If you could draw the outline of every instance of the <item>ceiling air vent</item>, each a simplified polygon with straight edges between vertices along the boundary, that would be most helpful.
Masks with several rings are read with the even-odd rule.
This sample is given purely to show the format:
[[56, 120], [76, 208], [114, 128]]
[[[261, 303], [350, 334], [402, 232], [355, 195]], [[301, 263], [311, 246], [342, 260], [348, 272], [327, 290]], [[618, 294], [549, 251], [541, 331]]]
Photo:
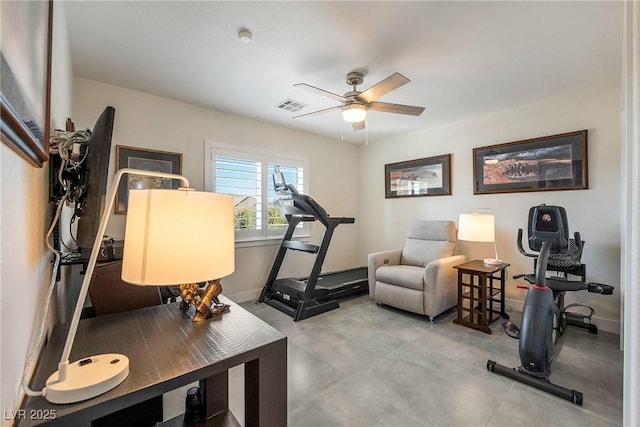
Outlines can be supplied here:
[[301, 110], [306, 107], [307, 107], [307, 105], [300, 102], [291, 99], [287, 99], [283, 101], [276, 105], [277, 108], [291, 112], [297, 112]]

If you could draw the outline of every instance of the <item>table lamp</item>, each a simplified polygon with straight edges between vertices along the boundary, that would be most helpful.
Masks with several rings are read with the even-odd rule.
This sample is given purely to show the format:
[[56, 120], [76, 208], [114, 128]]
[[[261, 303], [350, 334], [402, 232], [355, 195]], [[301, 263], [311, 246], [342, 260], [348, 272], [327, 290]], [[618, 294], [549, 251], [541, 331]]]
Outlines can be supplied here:
[[504, 262], [498, 258], [497, 249], [495, 241], [495, 220], [494, 216], [489, 209], [477, 209], [471, 214], [460, 214], [458, 225], [458, 240], [477, 242], [482, 242], [493, 243], [494, 248], [495, 258], [488, 258], [484, 259], [484, 263], [490, 265], [498, 265]]
[[[123, 257], [122, 280], [139, 285], [152, 285], [156, 286], [186, 284], [186, 289], [192, 291], [186, 298], [197, 307], [194, 320], [200, 320], [225, 311], [229, 306], [215, 304], [212, 310], [209, 304], [216, 302], [222, 288], [218, 279], [234, 272], [234, 245], [233, 196], [207, 192], [199, 192], [189, 188], [174, 189], [130, 190], [129, 195]], [[119, 182], [124, 174], [181, 180], [188, 188], [189, 182], [184, 176], [131, 169], [122, 169], [117, 172], [107, 193], [104, 209], [89, 260], [57, 371], [48, 378], [43, 393], [46, 400], [56, 404], [73, 403], [92, 398], [112, 389], [125, 380], [129, 372], [129, 359], [123, 354], [103, 354], [84, 357], [70, 364], [69, 358], [83, 307]], [[209, 282], [207, 289], [201, 292], [198, 285], [202, 282]]]

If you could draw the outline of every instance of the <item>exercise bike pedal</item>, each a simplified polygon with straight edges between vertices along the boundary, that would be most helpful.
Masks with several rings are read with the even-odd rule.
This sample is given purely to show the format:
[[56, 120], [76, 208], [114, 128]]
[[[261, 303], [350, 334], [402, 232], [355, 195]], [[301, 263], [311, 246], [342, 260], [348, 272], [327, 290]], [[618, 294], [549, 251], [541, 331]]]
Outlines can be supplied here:
[[[584, 305], [575, 303], [566, 306], [564, 312], [564, 317], [567, 324], [570, 325], [586, 329], [593, 334], [598, 334], [598, 329], [596, 325], [592, 323], [592, 317], [594, 314], [594, 308]], [[582, 309], [586, 313], [581, 313], [578, 311], [571, 311], [569, 310]]]
[[502, 326], [506, 334], [510, 337], [515, 339], [519, 339], [520, 337], [520, 331], [519, 327], [510, 321], [506, 321], [502, 323]]

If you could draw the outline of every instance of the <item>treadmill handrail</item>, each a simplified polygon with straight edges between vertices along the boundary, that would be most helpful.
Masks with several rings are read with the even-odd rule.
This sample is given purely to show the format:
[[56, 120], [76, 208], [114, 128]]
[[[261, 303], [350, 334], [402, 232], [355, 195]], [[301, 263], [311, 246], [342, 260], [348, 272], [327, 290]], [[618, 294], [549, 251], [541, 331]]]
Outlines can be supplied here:
[[317, 219], [326, 226], [331, 222], [338, 221], [338, 223], [354, 223], [356, 218], [346, 217], [332, 217], [312, 198], [308, 195], [297, 193], [278, 198], [274, 201], [274, 205], [286, 216], [292, 216], [305, 217], [312, 216]]

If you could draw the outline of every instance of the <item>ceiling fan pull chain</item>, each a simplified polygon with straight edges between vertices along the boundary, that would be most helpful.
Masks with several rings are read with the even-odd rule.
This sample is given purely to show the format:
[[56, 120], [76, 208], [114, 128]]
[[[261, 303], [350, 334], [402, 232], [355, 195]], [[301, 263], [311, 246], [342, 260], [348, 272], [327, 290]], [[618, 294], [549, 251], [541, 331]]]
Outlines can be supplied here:
[[344, 142], [344, 121], [342, 120], [340, 120], [341, 126], [341, 142]]

